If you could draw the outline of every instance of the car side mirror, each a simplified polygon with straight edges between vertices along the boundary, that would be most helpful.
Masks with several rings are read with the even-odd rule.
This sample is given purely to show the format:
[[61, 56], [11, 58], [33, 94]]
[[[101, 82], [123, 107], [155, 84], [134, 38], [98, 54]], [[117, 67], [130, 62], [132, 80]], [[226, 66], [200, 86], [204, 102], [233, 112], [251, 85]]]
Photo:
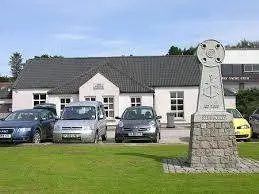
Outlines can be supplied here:
[[160, 119], [162, 118], [162, 116], [158, 116], [155, 118]]
[[99, 120], [104, 119], [104, 114], [103, 116], [102, 114], [98, 116], [98, 118]]
[[116, 116], [115, 119], [119, 119], [117, 120], [122, 119], [118, 116]]

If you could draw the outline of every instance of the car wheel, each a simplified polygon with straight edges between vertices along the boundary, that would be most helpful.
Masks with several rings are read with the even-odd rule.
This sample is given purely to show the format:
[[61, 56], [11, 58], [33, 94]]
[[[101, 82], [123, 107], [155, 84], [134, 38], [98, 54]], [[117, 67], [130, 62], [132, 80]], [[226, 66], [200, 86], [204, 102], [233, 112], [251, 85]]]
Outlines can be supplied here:
[[98, 142], [99, 137], [98, 136], [98, 131], [96, 131], [93, 143], [97, 144]]
[[106, 133], [101, 136], [102, 140], [102, 141], [106, 141], [107, 139], [107, 130], [106, 128], [105, 132]]
[[155, 143], [159, 143], [160, 135], [159, 131], [158, 133], [157, 131], [156, 136], [153, 142]]
[[118, 139], [115, 139], [115, 142], [118, 143], [122, 143], [122, 140]]
[[33, 137], [33, 141], [32, 142], [36, 144], [39, 144], [41, 141], [41, 134], [39, 130], [36, 130], [34, 133]]

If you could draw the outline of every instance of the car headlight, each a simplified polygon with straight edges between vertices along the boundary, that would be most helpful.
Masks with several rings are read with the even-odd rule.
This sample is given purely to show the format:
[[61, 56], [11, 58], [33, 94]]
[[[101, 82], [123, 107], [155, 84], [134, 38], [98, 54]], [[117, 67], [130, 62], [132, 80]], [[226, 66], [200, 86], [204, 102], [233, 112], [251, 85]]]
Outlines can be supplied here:
[[88, 131], [92, 130], [90, 129], [92, 128], [88, 125], [89, 126], [83, 126], [83, 128], [81, 129]]
[[119, 121], [118, 126], [121, 128], [123, 128], [124, 125], [122, 121]]
[[251, 127], [248, 125], [240, 125], [242, 126], [238, 126], [237, 129], [246, 129]]
[[23, 133], [31, 131], [31, 128], [18, 128], [17, 127], [16, 132], [20, 132]]
[[59, 125], [55, 125], [54, 128], [55, 131], [58, 131], [62, 129], [63, 128]]
[[156, 122], [152, 120], [152, 121], [149, 122], [149, 125], [152, 126], [156, 125]]

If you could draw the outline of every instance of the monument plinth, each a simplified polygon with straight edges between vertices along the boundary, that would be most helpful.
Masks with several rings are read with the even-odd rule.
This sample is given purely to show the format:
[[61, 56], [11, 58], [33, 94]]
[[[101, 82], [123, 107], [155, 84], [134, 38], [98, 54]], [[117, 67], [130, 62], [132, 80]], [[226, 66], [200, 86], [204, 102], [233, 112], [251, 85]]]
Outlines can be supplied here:
[[191, 120], [191, 128], [188, 161], [193, 168], [236, 168], [238, 164], [238, 159], [237, 144], [235, 136], [235, 132], [232, 123], [233, 116], [225, 111], [225, 107], [221, 71], [221, 64], [225, 56], [225, 51], [223, 46], [218, 41], [212, 40], [207, 40], [200, 44], [197, 49], [197, 56], [201, 64], [201, 78], [199, 90], [198, 104], [196, 113], [193, 114]]

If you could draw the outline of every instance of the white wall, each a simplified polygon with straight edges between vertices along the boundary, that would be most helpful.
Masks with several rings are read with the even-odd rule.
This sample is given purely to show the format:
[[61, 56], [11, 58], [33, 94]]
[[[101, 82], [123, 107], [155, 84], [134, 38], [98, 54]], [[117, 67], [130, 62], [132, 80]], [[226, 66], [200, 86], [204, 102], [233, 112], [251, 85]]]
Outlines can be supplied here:
[[[48, 93], [46, 92], [50, 89], [26, 89], [22, 90], [13, 90], [12, 93], [12, 100], [13, 98], [12, 107], [12, 111], [14, 111], [22, 109], [28, 109], [33, 108], [34, 104], [33, 99], [33, 94], [36, 93]], [[48, 100], [48, 95], [46, 97]]]
[[191, 119], [191, 113], [192, 115], [195, 111], [196, 113], [198, 94], [198, 87], [173, 87], [171, 88], [155, 88], [155, 109], [158, 115], [162, 116], [161, 122], [166, 124], [167, 120], [166, 113], [171, 111], [171, 107], [170, 92], [175, 91], [184, 91], [184, 119], [182, 120], [176, 120], [176, 124], [177, 122], [186, 123], [190, 123]]
[[236, 96], [224, 96], [225, 108], [236, 108]]
[[[80, 101], [84, 101], [86, 96], [95, 96], [97, 101], [99, 101], [103, 102], [103, 97], [105, 96], [109, 97], [110, 96], [114, 97], [114, 116], [117, 116], [119, 113], [119, 88], [110, 81], [104, 77], [104, 76], [99, 73], [98, 73], [94, 76], [79, 88], [79, 99]], [[99, 90], [94, 89], [94, 85], [96, 84], [100, 84], [103, 85], [103, 89], [97, 89]]]
[[68, 95], [62, 94], [64, 95], [48, 95], [47, 102], [50, 103], [56, 104], [56, 107], [57, 115], [60, 116], [61, 109], [60, 104], [61, 104], [60, 101], [61, 98], [70, 98], [70, 102], [75, 102], [79, 101], [79, 95], [77, 94], [66, 94]]
[[226, 50], [225, 54], [225, 58], [223, 62], [225, 64], [259, 64], [259, 49], [257, 50], [241, 50], [243, 49], [238, 50], [232, 49], [234, 50]]
[[134, 97], [140, 97], [141, 99], [141, 105], [144, 106], [149, 106], [153, 107], [153, 93], [133, 93], [135, 94], [121, 93], [119, 97], [119, 115], [115, 115], [118, 116], [122, 116], [123, 113], [125, 109], [131, 106], [131, 98]]

